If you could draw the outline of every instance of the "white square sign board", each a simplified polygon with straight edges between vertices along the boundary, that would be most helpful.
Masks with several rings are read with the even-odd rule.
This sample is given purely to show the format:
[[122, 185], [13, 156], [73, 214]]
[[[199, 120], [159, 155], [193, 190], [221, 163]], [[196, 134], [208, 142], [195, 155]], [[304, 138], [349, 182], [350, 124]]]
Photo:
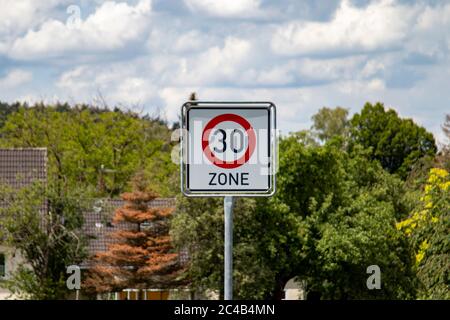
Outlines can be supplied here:
[[275, 193], [276, 151], [276, 108], [274, 104], [269, 102], [206, 102], [192, 101], [184, 104], [182, 108], [181, 176], [182, 192], [187, 196], [270, 196]]

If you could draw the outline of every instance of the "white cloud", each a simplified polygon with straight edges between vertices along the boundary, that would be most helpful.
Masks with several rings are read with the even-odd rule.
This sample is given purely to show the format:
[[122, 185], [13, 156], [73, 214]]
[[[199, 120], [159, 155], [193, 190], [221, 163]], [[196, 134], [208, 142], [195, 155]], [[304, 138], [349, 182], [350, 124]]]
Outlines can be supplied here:
[[32, 80], [32, 73], [27, 71], [18, 69], [14, 69], [9, 72], [2, 78], [0, 78], [0, 93], [2, 89], [9, 89], [17, 87]]
[[45, 21], [37, 31], [30, 30], [24, 37], [15, 40], [9, 52], [9, 56], [16, 59], [22, 59], [26, 60], [52, 57], [59, 56], [63, 54], [87, 54], [100, 51], [110, 51], [120, 49], [130, 42], [139, 39], [148, 27], [150, 21], [149, 16], [151, 9], [151, 4], [150, 0], [140, 0], [135, 6], [131, 6], [124, 2], [118, 3], [109, 1], [102, 4], [93, 14], [89, 16], [75, 28], [68, 20], [66, 23], [52, 19]]
[[447, 55], [450, 50], [450, 34], [448, 31], [450, 28], [450, 3], [445, 3], [443, 2], [435, 6], [427, 6], [422, 8], [420, 15], [418, 15], [416, 22], [411, 28], [411, 33], [415, 36], [408, 45], [408, 49], [426, 56], [442, 59]]
[[21, 36], [29, 30], [38, 26], [56, 12], [57, 5], [63, 5], [71, 0], [48, 0], [44, 1], [26, 0], [0, 0], [0, 54], [6, 54], [16, 38]]
[[[348, 0], [313, 4], [302, 1], [230, 0], [184, 0], [192, 14], [188, 15], [173, 2], [160, 1], [152, 8], [150, 0], [50, 0], [46, 1], [24, 0], [0, 0], [0, 67], [11, 72], [1, 72], [0, 81], [2, 97], [8, 101], [29, 97], [55, 99], [72, 102], [92, 102], [100, 91], [108, 104], [164, 106], [169, 120], [177, 120], [180, 106], [192, 91], [197, 91], [201, 99], [216, 100], [273, 100], [278, 106], [280, 126], [284, 132], [308, 128], [311, 115], [321, 107], [341, 105], [358, 112], [366, 101], [382, 101], [397, 108], [402, 114], [420, 119], [427, 128], [435, 133], [446, 112], [450, 95], [447, 89], [450, 72], [450, 2], [422, 1], [379, 0], [365, 1]], [[72, 28], [65, 20], [68, 16], [66, 9], [71, 4], [80, 5], [83, 20], [77, 29]], [[19, 60], [32, 60], [31, 64]]]
[[198, 56], [190, 59], [186, 58], [181, 58], [178, 62], [179, 72], [173, 75], [173, 81], [181, 85], [185, 84], [194, 85], [212, 85], [232, 81], [237, 82], [242, 71], [251, 59], [251, 43], [243, 39], [231, 37], [226, 38], [223, 47], [214, 46]]
[[68, 96], [87, 102], [93, 101], [100, 93], [107, 103], [114, 105], [119, 104], [129, 106], [136, 105], [140, 105], [155, 98], [157, 90], [156, 85], [152, 83], [152, 78], [148, 76], [147, 69], [143, 68], [144, 61], [138, 59], [129, 62], [117, 63], [105, 68], [99, 66], [83, 65], [72, 69], [62, 74], [59, 78], [57, 83], [57, 87]]
[[175, 51], [182, 52], [197, 50], [203, 46], [205, 41], [206, 41], [205, 36], [197, 30], [191, 30], [191, 31], [181, 34], [176, 41], [173, 46], [174, 46]]
[[16, 35], [27, 30], [28, 29], [37, 25], [42, 22], [52, 9], [58, 4], [62, 4], [68, 1], [64, 0], [48, 0], [44, 1], [26, 0], [1, 0], [0, 21], [0, 37], [2, 38], [7, 36]]
[[192, 11], [197, 12], [205, 13], [209, 15], [221, 17], [251, 17], [259, 14], [260, 0], [183, 0], [186, 4]]
[[187, 54], [205, 50], [205, 48], [211, 47], [217, 40], [217, 36], [206, 33], [196, 29], [179, 31], [181, 29], [169, 30], [154, 28], [151, 32], [148, 40], [146, 44], [150, 51], [161, 54], [167, 52], [179, 54]]
[[346, 79], [355, 77], [356, 73], [354, 72], [360, 68], [365, 58], [357, 56], [355, 57], [348, 57], [329, 59], [324, 60], [307, 58], [299, 60], [300, 64], [298, 68], [299, 75], [308, 79], [317, 80], [329, 80]]
[[401, 45], [401, 41], [405, 39], [410, 25], [417, 9], [415, 7], [398, 5], [392, 0], [374, 1], [366, 7], [361, 8], [353, 6], [349, 0], [343, 0], [331, 21], [325, 22], [312, 22], [296, 21], [290, 22], [278, 28], [273, 37], [271, 45], [275, 53], [291, 55], [304, 54], [334, 54], [338, 52], [372, 51]]
[[[177, 87], [167, 87], [160, 90], [159, 94], [164, 103], [165, 108], [164, 109], [166, 118], [170, 121], [177, 121], [179, 117], [182, 104], [187, 101], [191, 92], [195, 92], [199, 93], [199, 87], [185, 87], [181, 88]], [[206, 97], [200, 96], [201, 99], [205, 99]]]
[[372, 60], [367, 61], [364, 66], [361, 72], [361, 75], [364, 77], [370, 77], [386, 69], [385, 63], [384, 63], [381, 61], [374, 59], [370, 59]]
[[436, 31], [436, 26], [446, 26], [450, 25], [450, 4], [448, 4], [443, 6], [442, 5], [434, 7], [426, 7], [420, 16], [417, 22], [417, 30]]
[[264, 85], [286, 85], [291, 83], [295, 81], [295, 76], [293, 75], [292, 64], [288, 64], [280, 66], [273, 67], [267, 70], [259, 71], [254, 80], [255, 84]]
[[108, 95], [108, 98], [114, 101], [118, 102], [122, 104], [140, 105], [148, 101], [155, 95], [156, 89], [151, 83], [148, 78], [138, 77], [128, 77], [123, 79], [117, 84], [116, 89]]
[[370, 97], [374, 97], [382, 91], [385, 90], [385, 84], [383, 80], [378, 78], [368, 80], [346, 80], [340, 81], [335, 84], [335, 88], [340, 92], [347, 95], [353, 95], [364, 96]]
[[[241, 101], [255, 101], [255, 99], [262, 101], [272, 101], [276, 103], [277, 107], [277, 114], [280, 120], [283, 124], [283, 129], [288, 130], [299, 130], [300, 122], [309, 122], [309, 118], [315, 110], [310, 108], [316, 97], [310, 96], [308, 92], [293, 88], [273, 88], [269, 89], [263, 88], [253, 88], [209, 87], [176, 87], [170, 86], [161, 90], [160, 96], [164, 102], [166, 115], [169, 121], [177, 121], [180, 113], [181, 105], [186, 102], [191, 92], [196, 92], [199, 99], [209, 101], [220, 101], [229, 100], [232, 96], [232, 100]], [[305, 119], [305, 113], [308, 115]]]

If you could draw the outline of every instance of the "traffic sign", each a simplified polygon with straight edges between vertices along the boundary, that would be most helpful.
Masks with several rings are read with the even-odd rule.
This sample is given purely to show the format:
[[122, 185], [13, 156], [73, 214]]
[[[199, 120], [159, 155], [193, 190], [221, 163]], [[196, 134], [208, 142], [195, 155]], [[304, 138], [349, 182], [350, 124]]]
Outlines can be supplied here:
[[181, 148], [181, 172], [182, 192], [187, 196], [271, 196], [275, 193], [276, 149], [276, 108], [274, 104], [269, 102], [209, 102], [189, 101], [182, 106], [182, 122], [183, 130]]

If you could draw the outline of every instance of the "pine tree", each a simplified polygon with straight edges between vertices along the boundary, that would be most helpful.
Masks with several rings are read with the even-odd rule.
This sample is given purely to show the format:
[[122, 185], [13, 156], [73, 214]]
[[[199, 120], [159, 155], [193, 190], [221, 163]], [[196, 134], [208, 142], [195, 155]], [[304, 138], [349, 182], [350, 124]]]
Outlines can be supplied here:
[[128, 225], [130, 228], [122, 228], [110, 235], [114, 240], [106, 252], [98, 253], [94, 258], [94, 263], [84, 284], [87, 291], [99, 293], [106, 292], [116, 292], [126, 288], [145, 289], [167, 289], [177, 287], [183, 284], [179, 278], [183, 270], [183, 266], [180, 262], [178, 253], [175, 252], [170, 240], [168, 221], [173, 212], [173, 208], [150, 208], [148, 204], [159, 196], [147, 188], [147, 184], [142, 174], [138, 174], [132, 181], [134, 191], [120, 195], [126, 204], [116, 210], [113, 220], [114, 225]]

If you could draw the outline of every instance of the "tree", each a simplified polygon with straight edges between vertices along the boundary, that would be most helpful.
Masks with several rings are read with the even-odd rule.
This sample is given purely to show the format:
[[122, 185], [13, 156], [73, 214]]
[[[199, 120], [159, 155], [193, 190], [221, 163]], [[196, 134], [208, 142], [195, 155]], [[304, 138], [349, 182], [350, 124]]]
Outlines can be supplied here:
[[[179, 249], [187, 249], [189, 254], [189, 262], [186, 277], [195, 291], [203, 292], [207, 289], [219, 292], [220, 297], [223, 298], [224, 242], [223, 199], [215, 198], [187, 198], [181, 195], [177, 200], [177, 206], [176, 213], [172, 222], [171, 234], [173, 235], [174, 243]], [[260, 221], [256, 220], [254, 213], [255, 201], [250, 199], [237, 198], [234, 210], [234, 246], [233, 250], [234, 262], [233, 267], [234, 297], [241, 299], [261, 299], [267, 296], [269, 291], [273, 285], [273, 272], [264, 263], [256, 247], [257, 239], [256, 234], [261, 234], [265, 231], [260, 228]]]
[[397, 224], [397, 228], [405, 233], [409, 238], [414, 248], [417, 273], [421, 284], [419, 292], [419, 298], [424, 299], [450, 299], [450, 272], [449, 268], [450, 262], [450, 241], [448, 233], [450, 226], [450, 173], [444, 169], [436, 168], [432, 168], [429, 173], [428, 180], [421, 195], [419, 205], [411, 212], [410, 216]]
[[[157, 118], [143, 117], [131, 112], [114, 111], [92, 108], [85, 106], [78, 106], [71, 108], [63, 105], [49, 106], [38, 104], [32, 107], [21, 106], [16, 112], [10, 114], [0, 132], [2, 139], [0, 145], [4, 147], [47, 147], [49, 157], [49, 179], [62, 182], [68, 188], [76, 188], [81, 185], [90, 190], [94, 196], [116, 196], [127, 190], [129, 181], [138, 168], [147, 168], [148, 172], [153, 174], [154, 185], [158, 187], [158, 191], [165, 195], [173, 194], [175, 188], [174, 179], [166, 179], [176, 175], [176, 167], [170, 160], [170, 130]], [[152, 170], [156, 165], [160, 170]]]
[[16, 102], [12, 104], [4, 103], [5, 102], [0, 102], [0, 128], [3, 127], [4, 124], [8, 117], [11, 113], [17, 112], [21, 105], [19, 102]]
[[401, 119], [394, 110], [385, 110], [383, 103], [372, 104], [366, 103], [360, 114], [355, 114], [351, 120], [351, 138], [354, 145], [359, 144], [366, 148], [372, 148], [371, 158], [379, 161], [384, 169], [391, 173], [399, 174], [404, 179], [419, 159], [427, 156], [434, 157], [437, 149], [433, 135], [421, 127], [416, 124], [410, 119]]
[[450, 138], [450, 114], [447, 114], [446, 116], [446, 120], [442, 127], [442, 128], [444, 132], [444, 133], [449, 140]]
[[84, 206], [82, 201], [83, 193], [74, 191], [69, 195], [52, 185], [45, 186], [38, 182], [18, 190], [3, 185], [0, 191], [2, 205], [0, 209], [0, 237], [5, 239], [6, 244], [18, 251], [25, 261], [12, 276], [12, 279], [7, 282], [7, 288], [14, 294], [22, 298], [37, 299], [65, 299], [69, 293], [66, 284], [66, 266], [80, 264], [86, 256], [86, 249], [87, 239], [83, 236], [82, 231]]
[[[260, 238], [258, 251], [269, 268], [275, 271], [275, 285], [272, 289], [272, 297], [282, 298], [282, 291], [287, 281], [295, 277], [306, 282], [308, 297], [312, 296], [329, 299], [404, 298], [413, 297], [415, 290], [410, 247], [404, 236], [395, 229], [395, 222], [406, 215], [409, 207], [404, 196], [403, 182], [389, 175], [375, 162], [370, 161], [368, 151], [356, 146], [352, 153], [347, 153], [342, 147], [344, 140], [338, 137], [330, 140], [322, 146], [306, 146], [294, 136], [282, 140], [280, 144], [280, 167], [278, 175], [278, 191], [273, 199], [260, 199], [257, 216], [264, 231]], [[365, 285], [367, 266], [377, 264], [392, 277], [386, 280], [384, 290], [369, 293]]]
[[312, 116], [313, 123], [312, 128], [320, 140], [325, 141], [330, 139], [335, 136], [346, 136], [349, 122], [347, 116], [348, 118], [348, 110], [341, 107], [337, 107], [333, 109], [325, 107], [322, 107], [316, 114]]
[[180, 262], [178, 253], [174, 251], [169, 234], [169, 225], [168, 220], [172, 213], [173, 208], [149, 208], [148, 203], [159, 196], [148, 189], [148, 185], [140, 172], [133, 180], [133, 192], [122, 194], [122, 199], [126, 202], [124, 206], [116, 210], [113, 222], [114, 224], [129, 225], [127, 230], [118, 230], [110, 235], [116, 241], [108, 247], [108, 251], [97, 254], [94, 259], [94, 263], [84, 284], [87, 291], [96, 292], [115, 292], [127, 288], [145, 289], [149, 288], [160, 289], [168, 289], [176, 287], [184, 283], [180, 277], [183, 267]]
[[[303, 134], [295, 134], [280, 140], [280, 158], [277, 182], [278, 193], [273, 197], [254, 200], [242, 199], [237, 202], [235, 212], [235, 296], [248, 299], [283, 299], [285, 283], [294, 278], [306, 281], [309, 296], [333, 299], [382, 298], [404, 298], [413, 297], [415, 293], [412, 254], [407, 238], [395, 228], [395, 222], [408, 214], [409, 206], [404, 196], [403, 182], [385, 172], [377, 162], [369, 161], [370, 152], [356, 146], [351, 153], [345, 152], [343, 137], [335, 137], [322, 146], [306, 143]], [[189, 272], [194, 283], [201, 287], [221, 290], [223, 281], [223, 209], [220, 199], [186, 199], [182, 198], [179, 203], [172, 231], [177, 245], [192, 244], [191, 262]], [[367, 277], [366, 267], [377, 263], [387, 275], [383, 290], [369, 293], [365, 285]]]
[[[306, 230], [307, 238], [311, 238], [310, 242], [314, 244], [307, 252], [309, 269], [300, 277], [306, 281], [309, 296], [313, 293], [322, 299], [410, 299], [415, 297], [416, 285], [414, 267], [414, 258], [406, 238], [395, 227], [396, 220], [394, 206], [387, 199], [387, 191], [384, 186], [374, 186], [352, 196], [352, 202], [346, 206], [342, 206], [335, 210], [329, 210], [327, 202], [318, 207], [315, 212], [306, 219]], [[367, 290], [366, 281], [369, 275], [365, 272], [370, 265], [377, 265], [381, 271], [381, 290]]]
[[444, 143], [442, 150], [439, 155], [437, 161], [442, 164], [440, 165], [443, 167], [447, 170], [450, 171], [450, 114], [446, 114], [446, 119], [442, 127], [442, 129], [446, 138], [446, 143]]

